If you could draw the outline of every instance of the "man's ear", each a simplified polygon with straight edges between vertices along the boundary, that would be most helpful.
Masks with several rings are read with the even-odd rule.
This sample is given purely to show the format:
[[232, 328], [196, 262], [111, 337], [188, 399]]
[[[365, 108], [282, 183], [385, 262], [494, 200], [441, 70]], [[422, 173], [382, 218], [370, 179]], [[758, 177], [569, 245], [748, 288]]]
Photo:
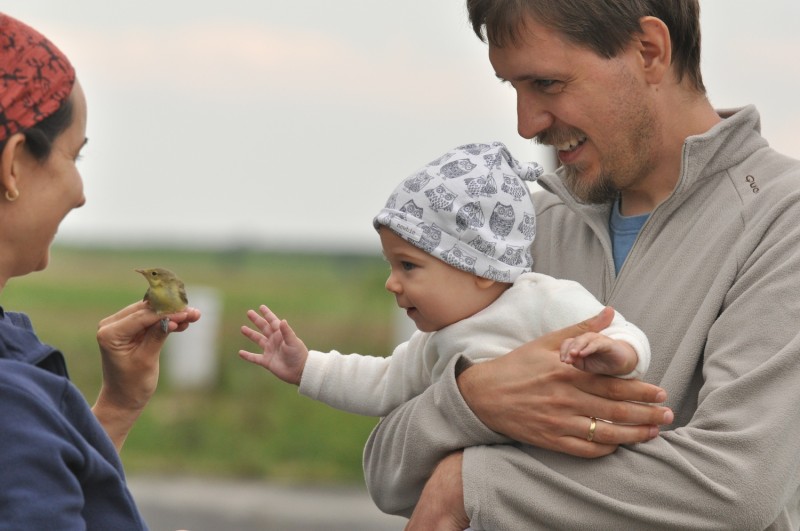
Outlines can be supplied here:
[[19, 157], [22, 152], [25, 139], [24, 133], [17, 133], [8, 138], [0, 154], [0, 186], [6, 191], [13, 195], [18, 194], [18, 183]]
[[663, 21], [655, 17], [647, 16], [640, 20], [641, 33], [635, 34], [634, 41], [637, 47], [646, 81], [652, 85], [660, 84], [664, 80], [664, 76], [670, 71], [671, 66], [672, 44], [669, 29]]

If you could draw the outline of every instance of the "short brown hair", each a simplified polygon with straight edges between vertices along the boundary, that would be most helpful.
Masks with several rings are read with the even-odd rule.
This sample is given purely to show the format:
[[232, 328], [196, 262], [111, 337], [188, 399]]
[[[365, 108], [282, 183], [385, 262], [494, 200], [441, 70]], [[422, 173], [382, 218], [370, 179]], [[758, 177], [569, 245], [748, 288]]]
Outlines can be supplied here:
[[700, 41], [699, 0], [467, 0], [467, 8], [473, 29], [480, 39], [498, 47], [517, 43], [520, 38], [522, 15], [527, 14], [538, 22], [563, 34], [569, 41], [592, 50], [601, 56], [608, 58], [614, 57], [622, 51], [636, 33], [641, 31], [640, 20], [646, 16], [653, 16], [663, 21], [669, 29], [672, 46], [672, 60], [679, 82], [686, 75], [696, 90], [705, 93], [700, 67]]

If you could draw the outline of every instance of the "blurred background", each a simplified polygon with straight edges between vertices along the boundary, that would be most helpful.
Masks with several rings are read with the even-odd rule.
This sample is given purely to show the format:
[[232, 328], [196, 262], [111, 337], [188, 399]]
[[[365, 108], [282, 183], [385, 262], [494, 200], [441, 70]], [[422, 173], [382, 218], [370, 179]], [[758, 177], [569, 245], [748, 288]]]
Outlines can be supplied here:
[[[297, 395], [296, 390], [238, 359], [235, 352], [248, 345], [239, 332], [247, 310], [265, 302], [291, 323], [310, 348], [386, 355], [412, 328], [396, 318], [393, 300], [383, 289], [386, 271], [371, 220], [399, 180], [457, 144], [502, 140], [519, 159], [540, 161], [549, 170], [554, 168], [550, 152], [516, 136], [514, 90], [497, 82], [486, 57], [487, 51], [468, 26], [463, 0], [274, 0], [180, 1], [28, 0], [21, 2], [0, 1], [0, 9], [38, 28], [72, 59], [89, 100], [88, 142], [81, 165], [88, 203], [64, 221], [47, 271], [12, 281], [2, 294], [2, 306], [30, 313], [42, 339], [63, 348], [76, 383], [92, 400], [101, 382], [94, 333], [98, 320], [142, 296], [147, 285], [133, 268], [160, 266], [173, 269], [186, 281], [190, 300], [209, 317], [197, 325], [200, 345], [170, 340], [160, 390], [127, 442], [122, 457], [131, 476], [172, 475], [207, 478], [262, 480], [284, 484], [363, 489], [360, 451], [376, 419], [344, 414]], [[800, 108], [794, 100], [800, 89], [798, 20], [800, 5], [792, 0], [771, 0], [767, 9], [742, 0], [702, 0], [704, 77], [711, 101], [720, 109], [753, 103], [761, 110], [763, 133], [775, 148], [800, 157]]]
[[[73, 61], [89, 100], [89, 138], [81, 168], [86, 182], [87, 206], [68, 217], [61, 230], [61, 243], [164, 244], [171, 246], [293, 248], [376, 252], [377, 242], [370, 221], [398, 181], [452, 147], [469, 142], [496, 140], [505, 142], [518, 159], [539, 160], [549, 169], [553, 168], [548, 152], [517, 136], [514, 89], [497, 82], [487, 58], [487, 47], [474, 36], [468, 23], [463, 0], [225, 0], [72, 0], [0, 0], [0, 8], [34, 25], [51, 38]], [[762, 113], [763, 131], [775, 148], [788, 153], [800, 154], [800, 108], [794, 99], [800, 91], [800, 71], [793, 62], [800, 49], [796, 23], [800, 18], [800, 4], [791, 0], [772, 0], [760, 8], [744, 0], [702, 0], [703, 70], [711, 101], [719, 108], [756, 104]]]

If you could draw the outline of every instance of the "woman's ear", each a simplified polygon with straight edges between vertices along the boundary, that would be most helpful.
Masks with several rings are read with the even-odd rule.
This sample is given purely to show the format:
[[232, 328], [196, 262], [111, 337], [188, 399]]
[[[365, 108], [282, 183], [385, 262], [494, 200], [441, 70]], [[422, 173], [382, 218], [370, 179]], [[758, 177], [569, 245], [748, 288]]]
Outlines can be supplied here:
[[653, 85], [657, 85], [663, 81], [665, 75], [670, 71], [671, 65], [672, 44], [669, 29], [663, 21], [655, 17], [649, 16], [642, 18], [640, 22], [641, 33], [637, 34], [635, 38], [641, 59], [641, 65], [647, 82]]
[[0, 186], [8, 193], [12, 195], [18, 195], [18, 174], [20, 166], [19, 156], [23, 151], [23, 145], [25, 141], [25, 136], [21, 133], [17, 133], [8, 138], [0, 154]]

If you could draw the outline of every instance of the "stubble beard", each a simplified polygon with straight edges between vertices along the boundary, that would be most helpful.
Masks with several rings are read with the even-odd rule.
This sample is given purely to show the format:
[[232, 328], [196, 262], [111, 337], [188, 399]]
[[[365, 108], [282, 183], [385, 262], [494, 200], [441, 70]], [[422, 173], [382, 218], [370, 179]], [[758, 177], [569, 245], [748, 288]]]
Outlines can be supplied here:
[[585, 165], [579, 164], [572, 165], [564, 165], [561, 176], [563, 181], [574, 197], [580, 202], [586, 204], [605, 204], [609, 203], [617, 198], [620, 191], [613, 181], [610, 174], [601, 167], [600, 172], [596, 178], [590, 181], [583, 177], [585, 173]]
[[[587, 174], [588, 165], [584, 163], [562, 165], [560, 173], [562, 180], [575, 199], [584, 204], [608, 204], [616, 200], [625, 189], [639, 182], [650, 173], [653, 167], [651, 155], [655, 140], [655, 133], [658, 129], [658, 121], [654, 112], [646, 106], [642, 105], [625, 113], [617, 123], [619, 129], [630, 131], [627, 135], [620, 138], [616, 149], [607, 153], [600, 165], [596, 176], [592, 177]], [[574, 128], [555, 130], [548, 130], [535, 137], [535, 142], [544, 145], [557, 145], [566, 139], [585, 137], [583, 132]]]
[[[590, 180], [585, 177], [588, 165], [581, 163], [562, 165], [560, 175], [564, 183], [571, 193], [579, 202], [587, 204], [603, 204], [613, 200], [618, 196], [619, 191], [610, 174], [601, 166], [598, 176]], [[547, 129], [535, 137], [536, 144], [554, 146], [574, 138], [581, 138], [587, 136], [577, 128]]]

